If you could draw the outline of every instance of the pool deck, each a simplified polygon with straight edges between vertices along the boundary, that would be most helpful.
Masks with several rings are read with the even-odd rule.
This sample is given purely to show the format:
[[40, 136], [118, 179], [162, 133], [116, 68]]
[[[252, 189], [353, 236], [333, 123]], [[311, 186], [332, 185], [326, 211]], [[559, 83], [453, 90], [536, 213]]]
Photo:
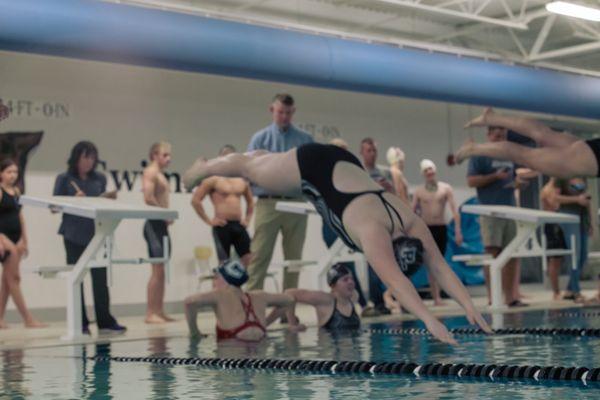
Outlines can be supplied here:
[[[85, 344], [104, 343], [114, 341], [123, 341], [140, 340], [156, 337], [188, 337], [187, 328], [183, 314], [174, 314], [175, 322], [151, 325], [145, 324], [142, 317], [119, 317], [119, 322], [128, 327], [127, 333], [120, 335], [98, 335], [93, 324], [91, 325], [92, 335], [78, 341], [65, 341], [60, 338], [65, 333], [66, 327], [65, 322], [50, 323], [47, 328], [37, 329], [26, 329], [20, 324], [12, 323], [9, 328], [0, 330], [0, 349], [37, 348], [63, 346], [67, 346], [75, 344]], [[560, 309], [578, 307], [583, 306], [567, 300], [552, 301], [551, 293], [541, 285], [522, 285], [521, 290], [527, 297], [522, 300], [530, 305], [522, 308], [512, 308], [503, 310], [504, 313], [521, 312], [550, 309]], [[426, 304], [435, 315], [439, 317], [462, 315], [462, 310], [457, 303], [451, 300], [445, 300], [447, 304], [443, 306], [434, 307], [431, 300], [425, 300]], [[203, 333], [214, 334], [215, 319], [213, 312], [201, 312], [198, 317], [199, 328]], [[316, 326], [316, 317], [312, 308], [308, 306], [297, 306], [297, 313], [302, 322], [308, 326]], [[370, 322], [377, 322], [411, 320], [415, 319], [412, 315], [404, 313], [365, 319]], [[486, 296], [473, 296], [476, 307], [484, 312], [488, 309]], [[594, 297], [598, 291], [590, 289], [581, 291], [585, 297]], [[285, 329], [285, 326], [275, 322], [269, 329], [274, 330]], [[43, 315], [37, 314], [43, 321]]]

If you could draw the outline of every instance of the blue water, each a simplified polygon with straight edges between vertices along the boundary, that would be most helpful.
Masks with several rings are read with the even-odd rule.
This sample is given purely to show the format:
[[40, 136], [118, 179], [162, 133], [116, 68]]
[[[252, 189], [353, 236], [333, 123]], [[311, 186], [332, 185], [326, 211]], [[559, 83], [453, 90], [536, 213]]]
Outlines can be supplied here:
[[[269, 340], [254, 345], [231, 341], [217, 344], [212, 336], [197, 342], [183, 337], [114, 342], [110, 344], [67, 346], [1, 351], [2, 363], [0, 370], [0, 398], [93, 399], [287, 399], [324, 399], [351, 398], [396, 399], [400, 398], [445, 399], [493, 398], [500, 399], [600, 399], [600, 385], [596, 384], [519, 381], [497, 381], [449, 378], [443, 379], [406, 376], [376, 376], [361, 374], [318, 374], [245, 370], [218, 370], [193, 366], [173, 366], [138, 363], [98, 362], [83, 359], [93, 355], [132, 356], [332, 359], [341, 360], [410, 361], [422, 364], [430, 362], [577, 366], [600, 367], [600, 338], [552, 337], [524, 335], [502, 336], [458, 336], [460, 346], [450, 347], [423, 336], [393, 335], [362, 333], [334, 335], [315, 329], [296, 335], [281, 331], [269, 333]], [[533, 312], [507, 315], [504, 322], [506, 327], [581, 327], [600, 328], [600, 317], [567, 317], [562, 310]], [[377, 327], [405, 328], [422, 326], [418, 321], [388, 324], [364, 325], [364, 328]], [[450, 327], [466, 327], [468, 322], [462, 317], [444, 319]]]

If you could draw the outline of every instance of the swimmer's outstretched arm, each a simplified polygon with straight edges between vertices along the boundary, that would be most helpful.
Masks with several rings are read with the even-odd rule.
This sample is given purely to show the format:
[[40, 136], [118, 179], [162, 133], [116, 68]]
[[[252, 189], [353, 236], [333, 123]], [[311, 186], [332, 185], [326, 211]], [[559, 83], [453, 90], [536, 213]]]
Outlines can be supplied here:
[[489, 333], [493, 333], [487, 323], [476, 309], [466, 289], [448, 265], [439, 250], [429, 230], [423, 221], [419, 217], [414, 219], [407, 228], [407, 235], [418, 238], [422, 241], [424, 248], [424, 262], [430, 272], [435, 278], [443, 289], [462, 306], [470, 323], [479, 325], [481, 329]]
[[392, 244], [392, 239], [387, 229], [379, 224], [374, 223], [370, 225], [362, 227], [360, 234], [360, 242], [362, 243], [363, 251], [369, 263], [388, 288], [392, 291], [394, 296], [404, 308], [423, 321], [431, 334], [440, 341], [451, 344], [457, 344], [445, 326], [436, 318], [432, 315], [423, 302], [411, 282], [401, 271], [395, 259]]
[[293, 307], [294, 303], [294, 298], [288, 294], [284, 293], [270, 293], [262, 291], [253, 291], [252, 293], [256, 295], [261, 297], [265, 303], [267, 307], [274, 307], [272, 311], [266, 316], [265, 323], [265, 327], [267, 327], [272, 324], [272, 323], [286, 314], [289, 308]]
[[197, 325], [197, 313], [200, 308], [209, 306], [214, 307], [216, 306], [218, 299], [216, 290], [205, 293], [200, 293], [189, 296], [184, 300], [185, 312], [186, 319], [190, 332], [190, 336], [194, 337], [198, 337], [202, 336]]
[[287, 317], [289, 325], [294, 330], [303, 330], [304, 326], [300, 324], [299, 320], [295, 314], [295, 307], [297, 302], [299, 302], [316, 306], [328, 301], [327, 294], [323, 292], [298, 289], [286, 289], [284, 293], [292, 299], [291, 303], [283, 307], [277, 308], [272, 311], [267, 318], [266, 321], [267, 326], [274, 322], [285, 315]]

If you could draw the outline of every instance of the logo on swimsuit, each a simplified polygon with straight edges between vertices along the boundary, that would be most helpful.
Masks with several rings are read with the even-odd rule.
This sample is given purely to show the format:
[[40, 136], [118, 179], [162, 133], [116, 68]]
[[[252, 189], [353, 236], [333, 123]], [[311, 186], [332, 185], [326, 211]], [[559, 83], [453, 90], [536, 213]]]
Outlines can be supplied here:
[[408, 265], [413, 264], [416, 262], [417, 254], [417, 250], [414, 248], [404, 248], [400, 250], [401, 269], [404, 271], [408, 270]]
[[423, 247], [422, 243], [419, 239], [410, 237], [402, 237], [393, 241], [394, 252], [396, 260], [401, 270], [408, 276], [413, 275], [420, 267], [423, 262]]

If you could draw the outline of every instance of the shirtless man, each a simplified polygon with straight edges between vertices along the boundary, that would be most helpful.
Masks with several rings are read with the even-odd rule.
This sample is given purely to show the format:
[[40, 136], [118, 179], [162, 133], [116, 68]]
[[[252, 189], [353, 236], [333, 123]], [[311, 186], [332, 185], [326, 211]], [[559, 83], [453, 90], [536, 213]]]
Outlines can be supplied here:
[[[164, 172], [171, 160], [171, 145], [166, 142], [157, 142], [151, 146], [149, 154], [150, 163], [143, 171], [142, 187], [144, 196], [144, 200], [147, 205], [168, 208], [170, 187]], [[145, 323], [164, 323], [174, 320], [165, 314], [163, 306], [165, 287], [165, 281], [164, 264], [152, 264], [152, 272], [147, 288], [147, 310]], [[163, 237], [167, 236], [169, 240], [169, 249], [172, 249], [167, 227], [173, 221], [157, 220], [147, 220], [144, 226], [144, 237], [148, 246], [149, 258], [162, 258], [164, 254]]]
[[[232, 245], [235, 249], [241, 262], [246, 268], [249, 264], [251, 256], [250, 249], [250, 238], [247, 232], [246, 228], [250, 222], [253, 213], [254, 205], [251, 188], [247, 181], [242, 178], [230, 178], [214, 176], [207, 179], [196, 189], [192, 198], [192, 206], [203, 221], [212, 227], [213, 236], [220, 264], [230, 258], [230, 250]], [[201, 202], [208, 194], [214, 207], [215, 216], [211, 219], [207, 215]], [[226, 145], [221, 150], [218, 156], [225, 156], [236, 151], [232, 145]], [[247, 204], [245, 217], [242, 219], [241, 199], [243, 195]]]
[[[463, 240], [461, 231], [460, 218], [454, 199], [452, 187], [448, 184], [437, 180], [436, 171], [436, 166], [431, 160], [423, 159], [420, 164], [421, 172], [425, 180], [425, 184], [417, 188], [413, 196], [412, 209], [419, 214], [427, 225], [441, 254], [444, 255], [447, 242], [447, 231], [445, 219], [445, 215], [446, 205], [449, 205], [452, 213], [455, 224], [455, 241], [460, 246]], [[438, 284], [434, 277], [428, 275], [435, 305], [444, 305], [440, 296], [440, 289]]]
[[[543, 210], [558, 212], [561, 204], [559, 199], [560, 195], [560, 187], [556, 184], [556, 179], [551, 177], [541, 190], [540, 194], [540, 198]], [[546, 237], [546, 245], [547, 249], [566, 249], [567, 247], [563, 231], [559, 224], [544, 224], [544, 233]], [[553, 292], [553, 300], [561, 300], [559, 285], [559, 275], [563, 257], [561, 256], [552, 256], [548, 258], [548, 273]]]

